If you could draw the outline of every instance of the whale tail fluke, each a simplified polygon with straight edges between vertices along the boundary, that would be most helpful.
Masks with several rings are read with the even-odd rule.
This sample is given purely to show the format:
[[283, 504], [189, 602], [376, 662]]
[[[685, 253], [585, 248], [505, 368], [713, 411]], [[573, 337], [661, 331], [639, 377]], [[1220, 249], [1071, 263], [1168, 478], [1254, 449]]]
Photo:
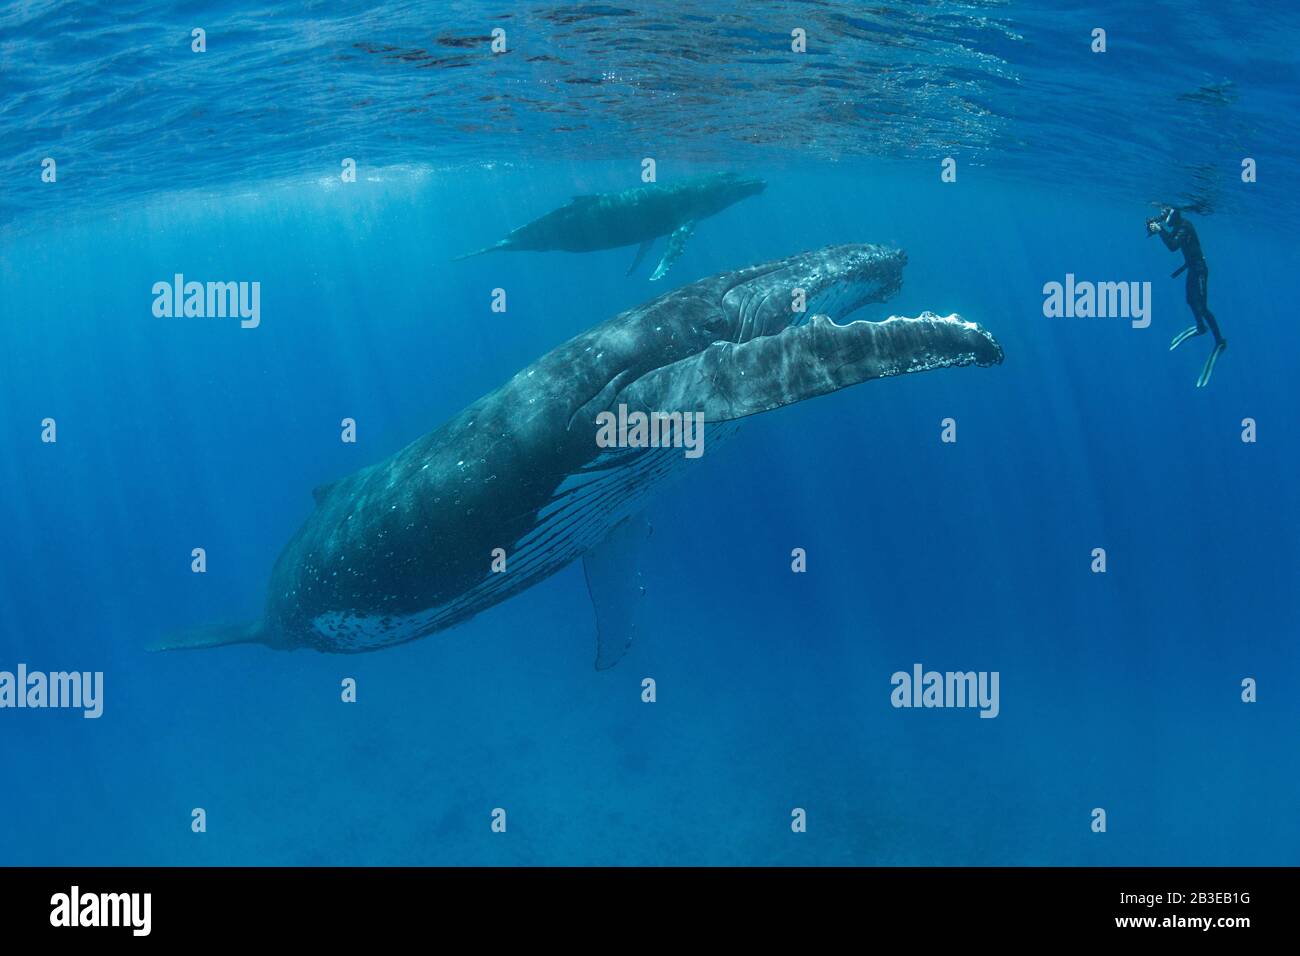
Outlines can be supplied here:
[[509, 241], [504, 239], [494, 244], [472, 252], [453, 257], [450, 261], [455, 262], [487, 254], [492, 252], [504, 250], [509, 247]]
[[148, 648], [152, 651], [164, 651], [209, 648], [246, 643], [265, 643], [265, 633], [262, 621], [237, 625], [211, 625], [193, 628], [166, 636]]

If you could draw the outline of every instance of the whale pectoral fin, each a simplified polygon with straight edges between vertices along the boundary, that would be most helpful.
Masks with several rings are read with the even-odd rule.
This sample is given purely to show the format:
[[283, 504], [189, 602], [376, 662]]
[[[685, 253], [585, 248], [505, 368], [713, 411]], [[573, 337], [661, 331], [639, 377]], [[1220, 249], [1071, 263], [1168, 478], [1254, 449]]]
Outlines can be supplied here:
[[855, 321], [839, 326], [824, 315], [817, 315], [804, 325], [790, 327], [777, 334], [757, 337], [743, 343], [717, 342], [697, 354], [644, 375], [623, 389], [618, 398], [631, 412], [675, 410], [702, 412], [707, 423], [731, 421], [825, 394], [868, 380], [946, 367], [1001, 364], [1003, 351], [992, 335], [978, 325], [954, 315], [943, 317], [927, 312], [915, 318], [893, 316], [882, 322]]
[[597, 637], [596, 670], [606, 670], [614, 666], [626, 653], [638, 631], [646, 596], [645, 578], [641, 569], [645, 558], [645, 543], [653, 531], [648, 522], [640, 516], [633, 516], [619, 523], [605, 540], [583, 556], [583, 564], [588, 590], [595, 614]]
[[693, 233], [696, 225], [695, 220], [684, 223], [671, 233], [664, 254], [650, 279], [656, 281], [664, 276], [682, 253], [685, 245]]
[[627, 271], [626, 275], [630, 276], [639, 266], [654, 243], [654, 238], [643, 241], [639, 246], [634, 259]]

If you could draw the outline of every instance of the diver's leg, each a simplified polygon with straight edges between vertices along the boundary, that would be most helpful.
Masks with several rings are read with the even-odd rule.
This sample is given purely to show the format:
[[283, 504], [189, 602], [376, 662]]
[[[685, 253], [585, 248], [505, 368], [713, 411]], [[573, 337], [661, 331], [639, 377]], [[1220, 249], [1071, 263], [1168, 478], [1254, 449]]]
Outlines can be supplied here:
[[1194, 316], [1199, 335], [1206, 331], [1203, 317], [1206, 305], [1205, 286], [1205, 276], [1201, 270], [1189, 269], [1186, 282], [1186, 300]]
[[1218, 345], [1226, 345], [1226, 341], [1221, 334], [1215, 316], [1206, 308], [1203, 313], [1203, 317], [1214, 337]]
[[1185, 329], [1173, 338], [1170, 347], [1171, 352], [1190, 337], [1204, 334], [1206, 330], [1198, 306], [1198, 290], [1195, 274], [1189, 271], [1185, 286], [1186, 300], [1197, 323]]
[[1200, 276], [1198, 284], [1198, 297], [1200, 305], [1200, 315], [1213, 334], [1217, 345], [1221, 347], [1226, 345], [1226, 341], [1221, 334], [1215, 317], [1208, 307], [1208, 270], [1203, 270]]
[[1208, 286], [1208, 270], [1198, 270], [1195, 284], [1196, 288], [1196, 301], [1194, 308], [1197, 314], [1198, 325], [1207, 324], [1215, 337], [1215, 346], [1206, 361], [1197, 382], [1197, 387], [1203, 387], [1208, 384], [1218, 359], [1226, 347], [1226, 341], [1221, 335], [1215, 318], [1208, 308], [1207, 298]]

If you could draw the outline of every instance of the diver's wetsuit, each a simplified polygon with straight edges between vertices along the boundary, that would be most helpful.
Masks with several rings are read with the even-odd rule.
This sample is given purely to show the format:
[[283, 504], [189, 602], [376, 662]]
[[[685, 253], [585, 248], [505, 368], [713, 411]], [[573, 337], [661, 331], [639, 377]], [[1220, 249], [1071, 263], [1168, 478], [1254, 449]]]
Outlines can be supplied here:
[[1207, 305], [1208, 269], [1195, 228], [1184, 218], [1178, 215], [1159, 222], [1159, 236], [1170, 251], [1182, 251], [1185, 263], [1183, 268], [1187, 271], [1186, 288], [1186, 299], [1196, 321], [1197, 334], [1203, 334], [1207, 323], [1218, 345], [1224, 343], [1215, 318]]

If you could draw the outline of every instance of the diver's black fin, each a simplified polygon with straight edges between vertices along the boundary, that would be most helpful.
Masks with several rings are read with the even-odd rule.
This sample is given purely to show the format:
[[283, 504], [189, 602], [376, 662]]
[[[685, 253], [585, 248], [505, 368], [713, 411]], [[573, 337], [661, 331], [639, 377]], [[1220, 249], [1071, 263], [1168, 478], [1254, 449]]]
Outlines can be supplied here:
[[646, 558], [645, 544], [653, 529], [643, 517], [634, 516], [619, 523], [603, 542], [583, 556], [583, 565], [589, 594], [595, 614], [597, 634], [596, 670], [605, 670], [614, 666], [626, 653], [637, 633], [646, 602], [645, 580], [641, 567]]
[[672, 265], [683, 252], [685, 244], [692, 235], [696, 225], [695, 221], [688, 221], [677, 228], [669, 237], [666, 250], [656, 269], [649, 279], [654, 282], [666, 275]]
[[1197, 326], [1193, 325], [1182, 331], [1172, 340], [1169, 350], [1173, 351], [1188, 338], [1201, 333]]
[[639, 246], [632, 263], [628, 269], [626, 275], [630, 276], [640, 265], [655, 241], [655, 236], [642, 242]]
[[1196, 385], [1197, 388], [1205, 387], [1209, 382], [1215, 367], [1217, 360], [1220, 355], [1226, 348], [1226, 339], [1217, 343], [1214, 349], [1206, 361]]
[[212, 625], [196, 628], [168, 636], [150, 647], [151, 651], [183, 650], [208, 648], [245, 643], [264, 643], [264, 630], [262, 622], [237, 625]]

